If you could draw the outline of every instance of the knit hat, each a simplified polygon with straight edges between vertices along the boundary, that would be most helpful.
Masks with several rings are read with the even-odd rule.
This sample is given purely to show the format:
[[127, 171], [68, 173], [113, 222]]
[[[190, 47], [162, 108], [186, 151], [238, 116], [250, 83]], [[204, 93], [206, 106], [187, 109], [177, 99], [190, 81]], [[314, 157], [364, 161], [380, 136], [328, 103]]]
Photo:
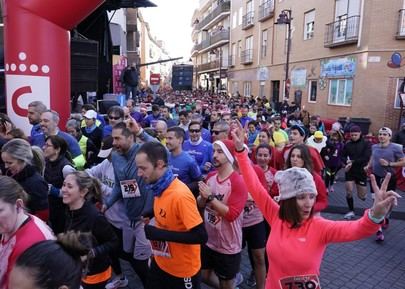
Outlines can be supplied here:
[[306, 135], [306, 131], [304, 127], [299, 125], [294, 125], [290, 128], [290, 132], [292, 130], [298, 130], [298, 132], [299, 132], [301, 136], [305, 137]]
[[361, 128], [359, 126], [355, 125], [353, 125], [350, 129], [350, 133], [361, 133]]
[[220, 146], [225, 155], [231, 164], [233, 164], [235, 160], [234, 156], [235, 150], [235, 148], [233, 142], [230, 140], [226, 139], [224, 140], [218, 140], [213, 143], [213, 145], [217, 145]]
[[313, 177], [308, 171], [308, 170], [304, 168], [293, 167], [282, 171], [278, 171], [275, 176], [275, 180], [278, 185], [279, 189], [279, 193], [278, 200], [284, 200], [292, 198], [305, 193], [312, 193], [316, 195], [318, 194], [315, 185]]
[[386, 133], [390, 135], [388, 136], [392, 136], [392, 130], [390, 128], [386, 127], [382, 127], [381, 129], [380, 127], [379, 134], [382, 133]]

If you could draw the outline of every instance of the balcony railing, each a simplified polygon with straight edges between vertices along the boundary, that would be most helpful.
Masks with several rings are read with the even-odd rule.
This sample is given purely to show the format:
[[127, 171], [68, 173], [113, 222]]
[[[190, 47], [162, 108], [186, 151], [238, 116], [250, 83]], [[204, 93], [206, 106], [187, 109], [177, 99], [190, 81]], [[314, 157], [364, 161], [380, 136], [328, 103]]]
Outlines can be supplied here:
[[274, 0], [270, 0], [265, 2], [259, 6], [259, 11], [258, 20], [260, 21], [264, 21], [274, 16]]
[[396, 34], [396, 39], [405, 39], [405, 9], [401, 9], [400, 11], [399, 9], [398, 27], [397, 36]]
[[354, 43], [358, 41], [359, 30], [360, 16], [352, 16], [350, 17], [343, 17], [337, 21], [327, 24], [326, 25], [326, 29], [324, 41], [324, 47], [332, 47]]
[[253, 49], [246, 49], [248, 50], [241, 51], [241, 64], [251, 64], [253, 61]]
[[229, 31], [230, 30], [224, 29], [210, 36], [206, 39], [201, 42], [201, 43], [194, 45], [192, 51], [200, 51], [205, 49], [218, 43], [222, 41], [229, 41], [230, 34]]
[[215, 61], [206, 62], [208, 63], [200, 64], [198, 67], [198, 71], [200, 72], [204, 71], [211, 70], [219, 69], [219, 61], [217, 60], [213, 60]]
[[198, 23], [197, 28], [201, 30], [202, 29], [219, 15], [222, 13], [226, 12], [230, 12], [230, 1], [227, 1], [220, 3], [216, 8]]
[[249, 28], [253, 26], [254, 24], [254, 11], [252, 11], [245, 14], [242, 19], [242, 29], [244, 30]]

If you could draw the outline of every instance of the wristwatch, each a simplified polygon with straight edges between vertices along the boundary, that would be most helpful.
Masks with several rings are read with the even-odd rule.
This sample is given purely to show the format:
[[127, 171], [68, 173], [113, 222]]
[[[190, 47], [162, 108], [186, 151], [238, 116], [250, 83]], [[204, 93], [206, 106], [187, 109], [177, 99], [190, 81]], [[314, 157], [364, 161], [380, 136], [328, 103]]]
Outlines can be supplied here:
[[212, 194], [208, 196], [206, 200], [206, 203], [208, 203], [214, 200], [215, 199], [215, 195]]

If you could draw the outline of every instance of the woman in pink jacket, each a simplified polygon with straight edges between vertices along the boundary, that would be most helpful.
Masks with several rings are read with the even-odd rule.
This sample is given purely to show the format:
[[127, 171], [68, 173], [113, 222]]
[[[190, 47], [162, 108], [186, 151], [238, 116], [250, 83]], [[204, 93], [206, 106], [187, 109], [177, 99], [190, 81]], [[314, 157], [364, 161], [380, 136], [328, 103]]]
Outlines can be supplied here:
[[236, 150], [236, 157], [243, 177], [248, 189], [256, 203], [271, 226], [272, 230], [266, 246], [269, 262], [269, 268], [266, 283], [266, 289], [280, 289], [295, 288], [320, 289], [319, 278], [320, 266], [324, 252], [328, 243], [354, 241], [373, 235], [383, 221], [391, 205], [396, 205], [399, 195], [392, 191], [386, 192], [389, 176], [384, 181], [380, 190], [377, 186], [373, 175], [371, 178], [373, 187], [376, 193], [373, 207], [365, 212], [363, 217], [355, 221], [332, 221], [313, 215], [313, 209], [316, 198], [317, 192], [312, 175], [304, 168], [294, 167], [277, 173], [275, 179], [279, 186], [279, 203], [275, 202], [269, 195], [258, 179], [250, 163], [247, 150], [243, 147], [244, 133], [239, 123], [232, 131], [232, 135]]

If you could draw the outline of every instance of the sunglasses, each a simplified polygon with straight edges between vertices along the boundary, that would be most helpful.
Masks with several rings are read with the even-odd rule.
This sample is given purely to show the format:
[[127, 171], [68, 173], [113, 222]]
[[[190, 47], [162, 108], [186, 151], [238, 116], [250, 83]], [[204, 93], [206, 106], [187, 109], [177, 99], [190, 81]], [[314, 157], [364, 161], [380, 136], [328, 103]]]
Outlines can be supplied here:
[[188, 131], [191, 133], [198, 133], [202, 130], [197, 130], [191, 129]]
[[118, 117], [111, 116], [107, 117], [112, 120], [118, 120], [122, 117], [116, 116]]
[[213, 129], [212, 134], [217, 135], [223, 132], [226, 132], [223, 130], [220, 131], [214, 130]]

